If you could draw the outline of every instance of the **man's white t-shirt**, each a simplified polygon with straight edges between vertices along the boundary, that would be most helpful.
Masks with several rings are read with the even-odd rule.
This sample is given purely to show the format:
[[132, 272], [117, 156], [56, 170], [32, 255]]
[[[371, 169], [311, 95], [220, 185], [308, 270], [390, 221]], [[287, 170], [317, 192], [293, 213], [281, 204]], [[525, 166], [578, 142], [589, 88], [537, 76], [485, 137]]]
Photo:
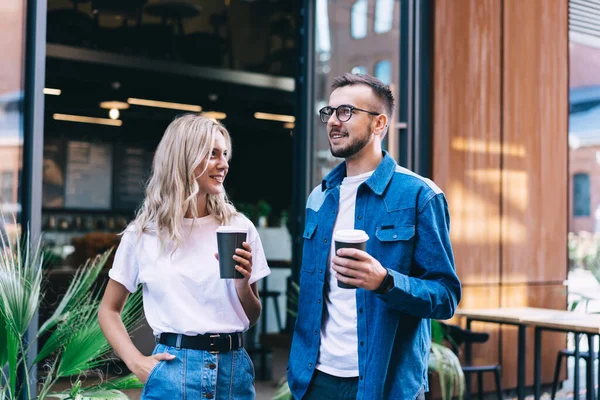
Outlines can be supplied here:
[[[329, 257], [329, 265], [324, 293], [325, 304], [321, 326], [321, 337], [318, 361], [316, 368], [321, 371], [334, 376], [343, 377], [355, 377], [359, 375], [358, 366], [358, 348], [356, 298], [356, 289], [344, 289], [337, 286], [336, 272], [332, 268], [331, 258], [335, 253], [334, 241], [332, 240]], [[334, 227], [334, 231], [342, 229], [354, 229], [356, 196], [358, 187], [370, 177], [374, 170], [360, 175], [344, 178], [341, 185], [337, 219]]]
[[[143, 287], [143, 299], [145, 316], [155, 336], [165, 332], [193, 335], [209, 333], [226, 333], [241, 332], [249, 329], [249, 322], [236, 291], [234, 279], [220, 279], [218, 262], [214, 255], [217, 251], [217, 241], [216, 230], [220, 224], [215, 218], [210, 215], [199, 219], [184, 219], [183, 225], [186, 232], [185, 240], [174, 253], [170, 250], [162, 250], [158, 237], [151, 233], [144, 233], [140, 236], [132, 227], [127, 229], [116, 252], [113, 265], [108, 276], [123, 285], [130, 293], [135, 291], [140, 283]], [[248, 227], [247, 241], [252, 249], [253, 267], [249, 282], [253, 283], [270, 274], [259, 235], [251, 221], [240, 214], [232, 218], [230, 225]]]

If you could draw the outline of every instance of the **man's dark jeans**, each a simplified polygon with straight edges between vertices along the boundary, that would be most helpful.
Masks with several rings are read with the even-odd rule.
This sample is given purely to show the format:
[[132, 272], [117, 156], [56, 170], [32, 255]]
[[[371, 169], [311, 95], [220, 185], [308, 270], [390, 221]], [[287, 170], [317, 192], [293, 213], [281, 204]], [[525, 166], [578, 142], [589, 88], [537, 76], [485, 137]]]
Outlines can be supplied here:
[[330, 399], [335, 400], [355, 400], [358, 389], [358, 377], [345, 378], [333, 376], [317, 370], [316, 369], [306, 394], [303, 398], [303, 400], [326, 400]]
[[[358, 387], [358, 377], [350, 378], [346, 378], [336, 377], [317, 370], [315, 371], [306, 394], [303, 398], [303, 400], [355, 400], [356, 398]], [[425, 395], [422, 388], [415, 400], [425, 400]]]

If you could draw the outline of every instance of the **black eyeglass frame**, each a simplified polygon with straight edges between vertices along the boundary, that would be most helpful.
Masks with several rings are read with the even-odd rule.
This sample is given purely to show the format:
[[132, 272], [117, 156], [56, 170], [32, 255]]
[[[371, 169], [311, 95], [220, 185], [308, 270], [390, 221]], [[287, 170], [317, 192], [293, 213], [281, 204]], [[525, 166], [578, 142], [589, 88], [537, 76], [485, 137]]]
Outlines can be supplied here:
[[[363, 109], [354, 106], [352, 105], [344, 104], [337, 107], [326, 106], [320, 109], [319, 112], [320, 119], [322, 123], [327, 123], [327, 122], [331, 116], [335, 111], [336, 118], [341, 122], [346, 122], [350, 120], [354, 110], [359, 111], [367, 113], [372, 115], [377, 116], [381, 115], [383, 113], [378, 113]], [[348, 119], [344, 120], [340, 118], [338, 109], [342, 107], [350, 108], [350, 113]], [[326, 109], [330, 109], [331, 113], [329, 115], [322, 112]], [[327, 116], [326, 120], [323, 120], [323, 116]]]

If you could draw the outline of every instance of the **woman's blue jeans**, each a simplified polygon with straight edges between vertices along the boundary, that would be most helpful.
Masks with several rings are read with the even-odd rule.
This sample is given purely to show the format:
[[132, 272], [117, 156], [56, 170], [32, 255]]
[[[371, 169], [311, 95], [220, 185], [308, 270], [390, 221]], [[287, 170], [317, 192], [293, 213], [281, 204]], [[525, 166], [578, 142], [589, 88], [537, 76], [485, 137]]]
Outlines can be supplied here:
[[167, 352], [177, 357], [173, 360], [161, 361], [151, 371], [142, 392], [141, 399], [149, 400], [180, 399], [216, 399], [223, 400], [228, 399], [243, 400], [255, 398], [254, 379], [254, 368], [249, 356], [244, 348], [228, 352], [214, 353], [207, 351], [178, 348], [158, 344], [152, 354]]

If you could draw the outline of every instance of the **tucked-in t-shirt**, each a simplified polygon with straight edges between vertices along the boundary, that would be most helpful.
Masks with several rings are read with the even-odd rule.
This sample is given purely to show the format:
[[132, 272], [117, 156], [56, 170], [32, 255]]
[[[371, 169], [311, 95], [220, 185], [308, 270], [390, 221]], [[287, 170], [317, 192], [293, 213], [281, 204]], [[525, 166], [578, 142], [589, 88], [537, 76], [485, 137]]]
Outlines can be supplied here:
[[[143, 300], [145, 316], [155, 335], [168, 332], [192, 335], [211, 333], [229, 333], [245, 331], [249, 328], [249, 321], [239, 300], [233, 279], [220, 279], [219, 264], [215, 256], [217, 252], [217, 238], [216, 229], [221, 225], [212, 215], [202, 218], [184, 219], [183, 226], [185, 234], [185, 241], [174, 250], [162, 247], [158, 237], [155, 233], [141, 233], [131, 227], [125, 231], [115, 255], [114, 262], [108, 277], [123, 285], [132, 294], [141, 283], [143, 290]], [[247, 241], [252, 249], [252, 272], [249, 280], [251, 284], [270, 274], [260, 238], [256, 229], [250, 220], [240, 214], [232, 218], [229, 225], [242, 226], [248, 229]]]

